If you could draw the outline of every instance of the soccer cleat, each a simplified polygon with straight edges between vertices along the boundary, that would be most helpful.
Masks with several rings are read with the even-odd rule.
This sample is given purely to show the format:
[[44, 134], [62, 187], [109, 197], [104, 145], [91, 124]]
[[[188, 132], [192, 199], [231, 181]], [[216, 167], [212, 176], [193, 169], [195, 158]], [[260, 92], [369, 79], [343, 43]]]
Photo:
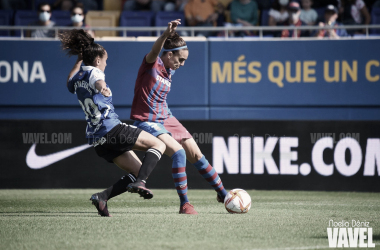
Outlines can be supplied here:
[[219, 203], [224, 203], [224, 198], [223, 198], [218, 194], [217, 193], [217, 198], [216, 198]]
[[194, 208], [195, 207], [188, 202], [185, 203], [185, 204], [180, 207], [179, 215], [180, 214], [189, 214], [196, 215], [198, 214]]
[[113, 217], [109, 214], [107, 204], [107, 200], [105, 200], [101, 199], [97, 193], [95, 194], [93, 194], [90, 199], [91, 200], [93, 205], [97, 208], [99, 216], [100, 215], [106, 217]]
[[150, 190], [145, 187], [145, 183], [141, 181], [136, 181], [138, 182], [130, 183], [127, 187], [128, 192], [135, 193], [141, 194], [140, 195], [140, 197], [142, 197], [145, 199], [149, 199], [153, 198], [153, 194]]

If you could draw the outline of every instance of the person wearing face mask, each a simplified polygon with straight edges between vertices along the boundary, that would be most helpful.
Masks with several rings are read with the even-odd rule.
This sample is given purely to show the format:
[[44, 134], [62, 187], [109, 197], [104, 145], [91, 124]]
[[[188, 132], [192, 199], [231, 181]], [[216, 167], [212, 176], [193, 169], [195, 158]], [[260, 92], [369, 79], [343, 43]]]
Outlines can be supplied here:
[[[71, 13], [71, 18], [72, 22], [71, 26], [75, 27], [76, 28], [83, 28], [81, 27], [89, 28], [89, 26], [84, 24], [84, 20], [85, 16], [84, 11], [83, 4], [79, 3], [72, 8]], [[86, 33], [87, 32], [93, 37], [94, 37], [94, 33], [92, 30], [86, 29]]]
[[[45, 2], [38, 4], [38, 21], [33, 22], [28, 25], [33, 26], [42, 26], [52, 28], [55, 24], [55, 22], [51, 20], [51, 7], [49, 3]], [[26, 32], [26, 36], [29, 37], [38, 38], [55, 37], [55, 32], [54, 30], [42, 29], [39, 29], [35, 30], [29, 30]]]
[[[301, 10], [300, 5], [298, 2], [290, 2], [288, 6], [289, 19], [286, 25], [290, 26], [294, 26], [298, 27], [302, 26], [306, 26], [307, 24], [300, 19]], [[310, 36], [310, 32], [307, 30], [297, 30], [295, 33], [294, 29], [291, 29], [287, 30], [282, 30], [281, 37], [306, 37]]]
[[[341, 24], [336, 21], [338, 17], [338, 9], [333, 5], [328, 5], [326, 8], [324, 17], [325, 21], [324, 22], [320, 22], [319, 25], [321, 27], [333, 27], [342, 26], [342, 24]], [[330, 38], [334, 38], [345, 37], [349, 35], [345, 29], [325, 29], [327, 30], [322, 29], [324, 30], [315, 31], [315, 32], [314, 36], [320, 38], [328, 37]]]

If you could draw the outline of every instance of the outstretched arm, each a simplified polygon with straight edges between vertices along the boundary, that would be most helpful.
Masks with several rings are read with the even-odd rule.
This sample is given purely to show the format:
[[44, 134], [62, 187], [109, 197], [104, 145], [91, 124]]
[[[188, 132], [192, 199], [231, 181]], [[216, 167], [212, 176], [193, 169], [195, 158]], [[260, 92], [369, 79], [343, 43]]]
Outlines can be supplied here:
[[170, 35], [171, 33], [175, 31], [177, 27], [180, 23], [181, 19], [177, 19], [168, 23], [168, 26], [164, 33], [158, 38], [152, 47], [151, 51], [147, 54], [146, 58], [146, 62], [149, 63], [154, 63], [159, 55], [160, 52], [166, 40]]
[[83, 60], [82, 59], [82, 55], [80, 55], [82, 54], [78, 55], [77, 61], [76, 61], [74, 66], [70, 72], [68, 77], [67, 80], [67, 84], [68, 86], [69, 79], [73, 77], [75, 73], [79, 71]]

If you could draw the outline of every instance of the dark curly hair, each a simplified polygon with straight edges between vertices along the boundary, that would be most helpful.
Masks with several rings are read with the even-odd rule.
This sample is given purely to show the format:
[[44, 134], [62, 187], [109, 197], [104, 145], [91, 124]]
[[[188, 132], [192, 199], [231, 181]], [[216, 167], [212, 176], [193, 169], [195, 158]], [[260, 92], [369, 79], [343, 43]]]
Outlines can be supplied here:
[[[165, 48], [163, 49], [171, 49], [180, 47], [185, 46], [186, 46], [186, 42], [180, 37], [178, 33], [175, 32], [171, 34], [166, 40], [163, 47]], [[176, 51], [172, 51], [173, 54], [178, 53], [178, 50], [174, 50]], [[188, 50], [186, 47], [184, 50]], [[166, 52], [166, 51], [162, 53], [165, 54]]]
[[67, 53], [69, 56], [81, 54], [83, 59], [83, 63], [88, 66], [93, 66], [95, 59], [99, 56], [101, 59], [105, 55], [106, 51], [105, 51], [104, 47], [94, 42], [94, 38], [91, 37], [87, 32], [82, 29], [72, 29], [74, 30], [69, 30], [59, 34], [59, 38], [62, 44], [62, 50], [68, 50]]

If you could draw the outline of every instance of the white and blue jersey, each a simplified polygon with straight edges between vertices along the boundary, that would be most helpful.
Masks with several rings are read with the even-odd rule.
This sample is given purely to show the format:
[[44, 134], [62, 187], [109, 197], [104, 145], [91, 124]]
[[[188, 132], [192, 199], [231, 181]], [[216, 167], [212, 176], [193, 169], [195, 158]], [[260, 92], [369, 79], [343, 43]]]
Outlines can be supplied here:
[[100, 69], [90, 66], [82, 66], [80, 70], [73, 77], [69, 79], [68, 88], [71, 93], [76, 94], [79, 102], [85, 114], [85, 118], [87, 122], [86, 135], [89, 144], [92, 144], [109, 132], [112, 128], [121, 123], [116, 113], [115, 113], [112, 101], [112, 94], [108, 97], [103, 96], [96, 88], [95, 85], [96, 81], [101, 80], [105, 81], [105, 75]]

